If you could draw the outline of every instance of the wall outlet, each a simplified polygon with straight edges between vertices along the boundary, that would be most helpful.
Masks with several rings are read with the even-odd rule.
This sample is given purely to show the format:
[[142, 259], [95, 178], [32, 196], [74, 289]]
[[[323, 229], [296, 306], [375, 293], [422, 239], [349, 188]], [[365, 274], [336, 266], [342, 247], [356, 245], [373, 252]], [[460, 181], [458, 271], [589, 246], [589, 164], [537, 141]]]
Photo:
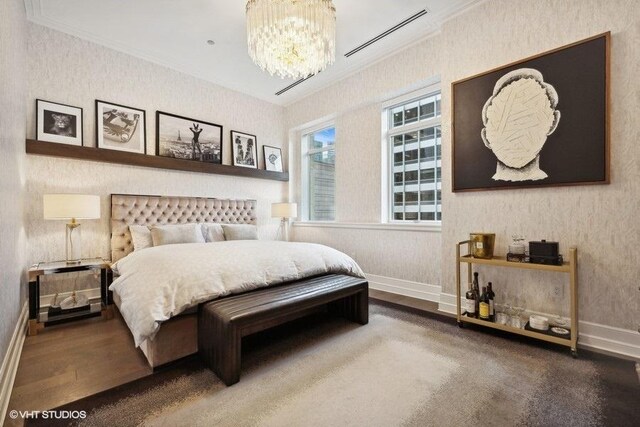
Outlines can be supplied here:
[[554, 297], [558, 297], [559, 298], [563, 296], [563, 287], [560, 285], [555, 285], [553, 289], [553, 293]]

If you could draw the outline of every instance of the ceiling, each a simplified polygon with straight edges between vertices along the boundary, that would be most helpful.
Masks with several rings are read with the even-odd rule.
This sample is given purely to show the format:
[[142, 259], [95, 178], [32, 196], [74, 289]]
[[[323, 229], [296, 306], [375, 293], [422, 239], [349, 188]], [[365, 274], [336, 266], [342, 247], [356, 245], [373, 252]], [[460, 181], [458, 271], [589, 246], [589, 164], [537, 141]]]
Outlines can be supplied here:
[[[278, 96], [277, 92], [292, 84], [294, 80], [284, 80], [262, 71], [252, 62], [247, 53], [245, 19], [245, 0], [34, 0], [25, 0], [28, 20], [176, 70], [279, 105], [288, 105], [361, 69], [400, 49], [437, 31], [441, 23], [449, 17], [479, 1], [471, 0], [334, 0], [337, 13], [337, 35], [336, 62], [326, 70]], [[428, 13], [348, 58], [344, 54], [404, 21], [426, 8]], [[215, 40], [214, 45], [207, 44], [207, 40]]]

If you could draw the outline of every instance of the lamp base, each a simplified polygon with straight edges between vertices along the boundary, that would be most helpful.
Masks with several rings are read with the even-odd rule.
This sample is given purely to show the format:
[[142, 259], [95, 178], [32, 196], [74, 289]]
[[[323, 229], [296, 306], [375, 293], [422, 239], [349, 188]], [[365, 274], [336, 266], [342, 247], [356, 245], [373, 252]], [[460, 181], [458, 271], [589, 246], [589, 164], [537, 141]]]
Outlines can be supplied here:
[[288, 232], [288, 219], [283, 217], [281, 220], [281, 222], [276, 236], [276, 240], [289, 241]]
[[70, 223], [66, 224], [66, 262], [68, 265], [72, 265], [81, 263], [81, 225], [73, 220]]

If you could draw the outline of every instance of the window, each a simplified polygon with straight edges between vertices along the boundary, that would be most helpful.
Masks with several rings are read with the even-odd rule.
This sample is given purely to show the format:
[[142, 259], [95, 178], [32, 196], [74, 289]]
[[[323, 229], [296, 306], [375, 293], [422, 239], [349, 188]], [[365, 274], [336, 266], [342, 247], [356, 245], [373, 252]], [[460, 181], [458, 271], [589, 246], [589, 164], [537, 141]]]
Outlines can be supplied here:
[[441, 221], [441, 95], [438, 88], [432, 88], [421, 95], [395, 103], [392, 101], [390, 107], [383, 111], [383, 120], [387, 123], [385, 141], [387, 146], [389, 163], [388, 184], [389, 198], [388, 196], [389, 221]]
[[303, 216], [310, 221], [333, 221], [335, 217], [335, 126], [330, 126], [305, 134], [302, 139], [303, 171]]

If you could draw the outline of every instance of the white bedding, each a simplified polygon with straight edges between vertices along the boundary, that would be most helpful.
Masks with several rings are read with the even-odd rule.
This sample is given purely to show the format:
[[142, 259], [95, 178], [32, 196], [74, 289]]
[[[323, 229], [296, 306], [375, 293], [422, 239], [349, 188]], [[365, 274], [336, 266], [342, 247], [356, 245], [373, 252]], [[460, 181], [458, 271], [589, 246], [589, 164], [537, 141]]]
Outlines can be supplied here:
[[136, 346], [155, 336], [162, 322], [200, 303], [226, 295], [317, 275], [333, 273], [364, 277], [363, 273], [355, 261], [343, 253], [319, 244], [251, 240], [253, 241], [231, 241], [169, 245], [154, 247], [134, 252], [116, 262], [112, 267], [117, 278], [108, 289], [117, 292], [120, 299], [120, 311], [133, 334]]

